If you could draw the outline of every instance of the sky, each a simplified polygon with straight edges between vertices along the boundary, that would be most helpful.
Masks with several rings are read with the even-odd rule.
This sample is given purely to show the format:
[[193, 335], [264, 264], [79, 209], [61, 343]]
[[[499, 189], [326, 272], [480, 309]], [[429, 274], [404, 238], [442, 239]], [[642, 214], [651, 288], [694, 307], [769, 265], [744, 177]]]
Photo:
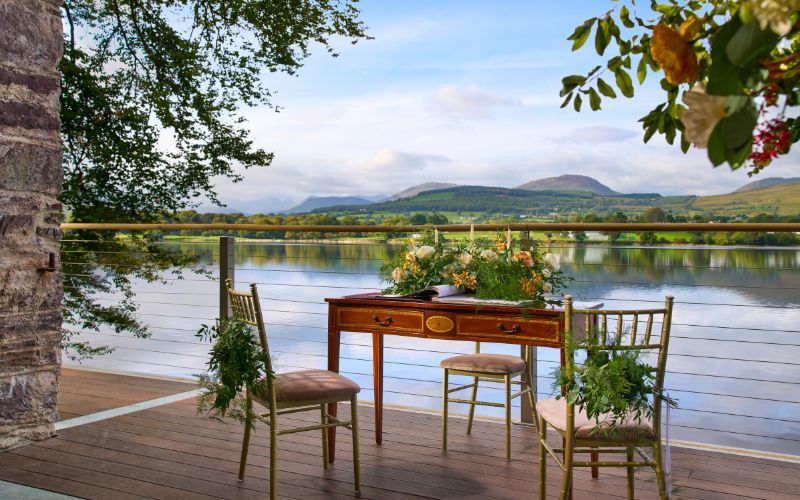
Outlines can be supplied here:
[[[589, 42], [581, 51], [572, 53], [567, 39], [576, 25], [607, 10], [613, 4], [599, 0], [541, 1], [456, 1], [362, 0], [361, 17], [374, 40], [337, 44], [341, 56], [334, 58], [317, 48], [296, 76], [269, 74], [264, 83], [274, 92], [273, 103], [281, 108], [279, 113], [266, 107], [241, 109], [256, 145], [276, 154], [272, 166], [244, 171], [244, 181], [236, 184], [218, 178], [216, 186], [223, 201], [277, 197], [301, 201], [309, 196], [388, 195], [427, 181], [511, 187], [536, 179], [567, 174], [589, 175], [617, 191], [705, 195], [727, 193], [750, 181], [743, 169], [733, 172], [725, 165], [712, 169], [704, 150], [693, 150], [685, 155], [656, 136], [644, 145], [638, 119], [663, 100], [657, 77], [652, 73], [633, 99], [604, 100], [602, 111], [560, 109], [560, 79], [568, 74], [584, 74], [602, 61]], [[774, 163], [757, 178], [800, 176], [800, 156], [793, 154]]]

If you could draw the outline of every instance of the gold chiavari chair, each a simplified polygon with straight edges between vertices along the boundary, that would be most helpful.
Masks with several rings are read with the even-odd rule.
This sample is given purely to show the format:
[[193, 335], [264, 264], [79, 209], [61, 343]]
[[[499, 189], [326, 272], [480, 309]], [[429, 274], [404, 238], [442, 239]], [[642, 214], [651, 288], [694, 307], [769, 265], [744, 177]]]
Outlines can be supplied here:
[[[549, 454], [564, 471], [560, 496], [562, 500], [569, 498], [574, 467], [627, 467], [627, 498], [634, 499], [634, 468], [639, 467], [650, 467], [654, 469], [660, 496], [663, 500], [670, 495], [666, 490], [662, 456], [661, 425], [662, 394], [665, 374], [672, 313], [673, 297], [667, 295], [664, 308], [639, 310], [574, 310], [571, 296], [565, 296], [565, 345], [575, 346], [573, 321], [576, 315], [585, 315], [587, 338], [580, 348], [600, 350], [630, 350], [650, 352], [657, 357], [653, 402], [654, 411], [652, 419], [635, 420], [631, 418], [617, 425], [615, 429], [603, 429], [602, 422], [598, 430], [595, 420], [590, 420], [584, 411], [579, 411], [563, 399], [544, 399], [537, 402], [539, 442], [539, 494], [541, 499], [546, 498], [546, 461]], [[591, 459], [587, 461], [574, 460], [576, 454], [598, 454], [625, 454], [625, 460], [607, 460]], [[560, 433], [564, 443], [564, 448], [553, 448], [547, 441], [548, 427]], [[566, 356], [565, 368], [568, 379], [573, 376], [575, 368], [575, 354]], [[653, 326], [662, 323], [657, 341], [652, 338]], [[642, 448], [651, 448], [652, 456], [646, 454]], [[609, 317], [613, 320], [609, 331]], [[643, 332], [638, 328], [644, 322]]]
[[[526, 394], [535, 415], [535, 395], [533, 394], [528, 363], [531, 357], [531, 347], [526, 348], [524, 358], [518, 356], [480, 353], [480, 343], [476, 342], [475, 353], [454, 356], [441, 361], [440, 366], [444, 369], [443, 389], [442, 450], [447, 450], [448, 416], [448, 403], [461, 403], [469, 405], [467, 428], [467, 435], [471, 434], [474, 415], [476, 405], [484, 406], [503, 407], [505, 411], [506, 433], [505, 439], [506, 459], [511, 459], [511, 400]], [[478, 386], [480, 381], [505, 384], [505, 403], [477, 401]], [[451, 388], [449, 381], [450, 375], [461, 375], [473, 378], [473, 382]], [[472, 388], [471, 399], [452, 398], [449, 394]], [[521, 390], [512, 394], [512, 385], [519, 385]], [[520, 380], [513, 379], [520, 375]]]
[[[274, 500], [277, 496], [277, 440], [279, 435], [317, 430], [321, 430], [322, 442], [323, 468], [328, 469], [328, 429], [339, 427], [350, 429], [353, 435], [354, 490], [360, 492], [360, 473], [357, 404], [357, 398], [360, 388], [356, 383], [336, 373], [325, 370], [304, 370], [274, 375], [256, 284], [250, 284], [250, 292], [236, 292], [230, 279], [226, 283], [234, 319], [240, 320], [257, 328], [267, 373], [266, 390], [262, 392], [255, 391], [249, 386], [246, 390], [247, 420], [243, 439], [238, 480], [243, 481], [247, 460], [251, 426], [252, 404], [254, 400], [268, 410], [265, 414], [257, 414], [256, 418], [268, 425], [270, 432], [270, 498]], [[279, 430], [278, 416], [302, 411], [320, 411], [320, 424]], [[327, 403], [350, 402], [351, 420], [342, 421], [327, 413]]]

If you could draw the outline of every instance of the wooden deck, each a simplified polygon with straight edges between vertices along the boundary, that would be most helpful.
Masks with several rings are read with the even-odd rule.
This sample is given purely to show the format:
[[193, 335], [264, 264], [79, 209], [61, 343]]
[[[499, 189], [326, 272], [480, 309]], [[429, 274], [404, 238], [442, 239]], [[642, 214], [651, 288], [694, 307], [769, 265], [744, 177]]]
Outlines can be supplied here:
[[[56, 438], [0, 453], [0, 479], [78, 497], [105, 499], [151, 498], [171, 500], [217, 498], [235, 499], [264, 498], [268, 495], [268, 450], [265, 429], [258, 429], [252, 441], [247, 476], [242, 484], [236, 478], [242, 429], [239, 425], [218, 423], [195, 414], [194, 401], [189, 399], [60, 431]], [[395, 410], [385, 411], [383, 446], [374, 445], [371, 406], [360, 407], [362, 474], [362, 499], [426, 498], [536, 498], [538, 485], [534, 429], [514, 427], [514, 461], [503, 460], [502, 425], [490, 422], [477, 422], [470, 438], [464, 435], [464, 420], [452, 419], [448, 453], [440, 452], [440, 420], [436, 415]], [[672, 449], [674, 496], [678, 498], [707, 499], [735, 498], [796, 499], [800, 490], [800, 464], [676, 448]], [[327, 473], [322, 468], [319, 432], [281, 436], [279, 448], [279, 495], [303, 500], [353, 497], [350, 433], [340, 430], [336, 462]], [[191, 390], [193, 384], [64, 369], [59, 407], [63, 419]], [[602, 469], [599, 481], [590, 479], [588, 470], [576, 471], [575, 498], [625, 498], [624, 470]], [[637, 474], [637, 498], [655, 498], [654, 474], [644, 471]], [[547, 471], [550, 497], [557, 492], [561, 473], [554, 465]], [[284, 423], [300, 424], [319, 415], [286, 415]]]

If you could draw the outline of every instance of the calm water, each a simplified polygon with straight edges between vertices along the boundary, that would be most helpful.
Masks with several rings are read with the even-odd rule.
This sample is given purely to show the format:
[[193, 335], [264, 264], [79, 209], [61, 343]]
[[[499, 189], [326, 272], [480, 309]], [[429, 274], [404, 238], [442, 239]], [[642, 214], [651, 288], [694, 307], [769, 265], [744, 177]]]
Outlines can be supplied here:
[[[566, 272], [576, 279], [568, 291], [580, 300], [601, 301], [608, 307], [657, 307], [668, 293], [677, 297], [666, 386], [681, 407], [671, 413], [671, 437], [678, 439], [800, 455], [800, 249], [580, 247], [552, 248], [560, 256]], [[382, 245], [265, 244], [239, 242], [236, 247], [236, 282], [258, 282], [271, 345], [279, 371], [326, 366], [326, 306], [322, 299], [378, 289], [377, 269], [397, 248]], [[87, 336], [95, 343], [117, 346], [115, 353], [83, 364], [100, 368], [187, 377], [203, 370], [208, 348], [193, 336], [200, 324], [209, 322], [217, 315], [219, 283], [188, 272], [183, 281], [136, 285], [143, 320], [153, 326], [153, 338], [142, 340], [108, 334]], [[385, 403], [436, 409], [440, 408], [441, 372], [437, 363], [452, 352], [471, 352], [474, 344], [449, 341], [386, 337]], [[344, 333], [341, 370], [363, 386], [362, 399], [371, 400], [371, 337], [365, 334]], [[549, 376], [558, 358], [556, 350], [541, 348], [538, 355], [539, 397], [552, 395]], [[182, 243], [169, 246], [196, 254], [212, 271], [217, 263], [217, 244]], [[516, 353], [517, 347], [484, 344], [486, 351]], [[483, 397], [500, 401], [501, 391], [486, 388]], [[481, 408], [485, 415], [499, 415], [491, 409]]]

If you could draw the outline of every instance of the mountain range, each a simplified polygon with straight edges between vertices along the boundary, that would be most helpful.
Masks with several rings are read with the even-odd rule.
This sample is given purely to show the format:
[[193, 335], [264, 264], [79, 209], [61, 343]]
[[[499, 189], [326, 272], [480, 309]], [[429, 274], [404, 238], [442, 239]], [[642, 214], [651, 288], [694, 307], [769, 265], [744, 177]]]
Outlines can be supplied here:
[[[708, 196], [663, 196], [657, 193], [621, 194], [589, 176], [569, 174], [526, 182], [514, 188], [479, 186], [462, 186], [451, 183], [432, 182], [416, 185], [389, 196], [382, 195], [330, 196], [323, 197], [311, 196], [299, 204], [291, 200], [282, 198], [266, 198], [254, 200], [227, 200], [228, 212], [252, 213], [288, 213], [292, 214], [312, 212], [361, 213], [367, 212], [458, 211], [470, 212], [481, 211], [551, 215], [553, 211], [641, 211], [654, 205], [679, 214], [697, 211], [736, 215], [747, 206], [747, 212], [780, 213], [785, 216], [800, 213], [794, 202], [800, 193], [800, 178], [767, 178], [753, 181], [728, 194]], [[203, 206], [197, 211], [206, 212], [220, 212], [220, 208]]]

